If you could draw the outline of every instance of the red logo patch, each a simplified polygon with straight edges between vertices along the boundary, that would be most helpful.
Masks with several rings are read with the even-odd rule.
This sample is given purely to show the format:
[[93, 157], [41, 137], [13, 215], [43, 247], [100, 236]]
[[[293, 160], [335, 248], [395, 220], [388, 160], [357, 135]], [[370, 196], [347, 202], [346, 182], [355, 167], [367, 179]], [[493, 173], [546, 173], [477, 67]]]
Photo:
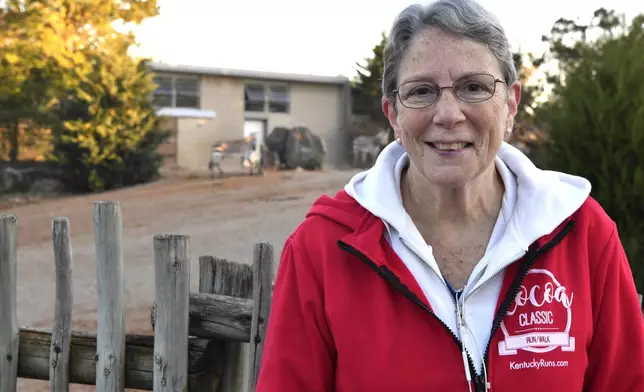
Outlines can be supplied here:
[[574, 294], [568, 291], [565, 286], [561, 285], [550, 271], [543, 269], [532, 269], [527, 274], [509, 310], [501, 324], [504, 339], [499, 342], [499, 355], [516, 355], [518, 350], [523, 350], [538, 353], [548, 352], [560, 347], [562, 351], [575, 351], [575, 339], [569, 335], [572, 319], [572, 307]]

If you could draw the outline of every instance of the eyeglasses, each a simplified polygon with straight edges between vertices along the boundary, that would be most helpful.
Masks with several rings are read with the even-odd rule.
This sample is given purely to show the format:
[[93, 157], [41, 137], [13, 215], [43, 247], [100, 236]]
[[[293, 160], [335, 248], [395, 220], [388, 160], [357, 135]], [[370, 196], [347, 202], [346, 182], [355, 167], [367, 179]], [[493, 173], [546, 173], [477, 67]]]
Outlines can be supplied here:
[[415, 109], [420, 109], [428, 107], [438, 101], [444, 89], [452, 88], [456, 97], [460, 100], [467, 103], [477, 103], [485, 101], [491, 98], [495, 93], [497, 83], [506, 83], [490, 74], [473, 74], [462, 77], [454, 82], [452, 86], [441, 87], [434, 83], [423, 81], [411, 81], [400, 84], [393, 93], [397, 95], [402, 105], [408, 108]]

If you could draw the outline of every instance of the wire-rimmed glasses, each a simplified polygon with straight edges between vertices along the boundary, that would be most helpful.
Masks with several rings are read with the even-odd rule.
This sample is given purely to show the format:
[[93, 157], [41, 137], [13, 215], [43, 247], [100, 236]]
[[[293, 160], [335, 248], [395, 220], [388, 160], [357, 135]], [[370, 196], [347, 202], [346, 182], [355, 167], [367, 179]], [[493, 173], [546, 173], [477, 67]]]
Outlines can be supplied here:
[[485, 101], [491, 98], [495, 93], [497, 83], [506, 83], [490, 74], [470, 74], [462, 77], [457, 80], [450, 86], [446, 86], [442, 87], [434, 83], [426, 81], [410, 81], [400, 84], [397, 89], [393, 91], [398, 97], [402, 105], [408, 108], [415, 109], [420, 109], [428, 107], [438, 101], [444, 89], [452, 88], [456, 97], [460, 100], [467, 103], [477, 103]]

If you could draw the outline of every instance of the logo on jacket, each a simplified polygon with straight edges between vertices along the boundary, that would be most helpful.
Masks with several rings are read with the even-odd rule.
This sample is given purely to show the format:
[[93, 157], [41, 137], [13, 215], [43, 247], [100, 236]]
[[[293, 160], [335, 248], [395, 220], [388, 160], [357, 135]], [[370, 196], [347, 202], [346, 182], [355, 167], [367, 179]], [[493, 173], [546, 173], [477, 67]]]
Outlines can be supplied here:
[[504, 339], [499, 342], [499, 355], [512, 355], [517, 354], [517, 350], [523, 350], [535, 353], [545, 353], [559, 348], [563, 351], [573, 352], [575, 348], [575, 338], [569, 335], [572, 319], [572, 306], [574, 294], [567, 291], [566, 287], [560, 284], [550, 271], [543, 269], [532, 269], [527, 274], [517, 294], [513, 303], [501, 324]]

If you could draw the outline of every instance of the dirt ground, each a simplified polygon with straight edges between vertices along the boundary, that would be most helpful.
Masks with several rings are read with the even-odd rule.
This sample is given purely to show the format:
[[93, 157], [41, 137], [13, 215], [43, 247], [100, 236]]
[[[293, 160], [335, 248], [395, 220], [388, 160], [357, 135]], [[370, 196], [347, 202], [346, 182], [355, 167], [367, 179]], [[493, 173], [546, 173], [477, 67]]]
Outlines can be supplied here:
[[[319, 172], [300, 172], [296, 171], [268, 173], [264, 176], [249, 176], [212, 180], [204, 178], [170, 178], [142, 186], [100, 194], [43, 201], [2, 211], [16, 214], [19, 218], [18, 247], [18, 323], [22, 326], [50, 328], [53, 316], [54, 296], [54, 269], [51, 233], [52, 219], [57, 216], [69, 217], [73, 250], [73, 328], [77, 330], [96, 330], [97, 291], [92, 212], [94, 201], [107, 200], [120, 202], [123, 219], [123, 242], [127, 313], [127, 329], [129, 333], [151, 334], [150, 309], [154, 296], [153, 235], [167, 233], [186, 234], [190, 236], [191, 270], [191, 288], [196, 292], [198, 288], [198, 256], [213, 255], [235, 261], [250, 263], [254, 244], [263, 241], [273, 243], [277, 260], [284, 240], [301, 221], [313, 201], [323, 193], [333, 194], [341, 188], [356, 171], [326, 171]], [[19, 392], [47, 391], [47, 382], [20, 379]], [[94, 391], [94, 387], [74, 385], [72, 391]]]

